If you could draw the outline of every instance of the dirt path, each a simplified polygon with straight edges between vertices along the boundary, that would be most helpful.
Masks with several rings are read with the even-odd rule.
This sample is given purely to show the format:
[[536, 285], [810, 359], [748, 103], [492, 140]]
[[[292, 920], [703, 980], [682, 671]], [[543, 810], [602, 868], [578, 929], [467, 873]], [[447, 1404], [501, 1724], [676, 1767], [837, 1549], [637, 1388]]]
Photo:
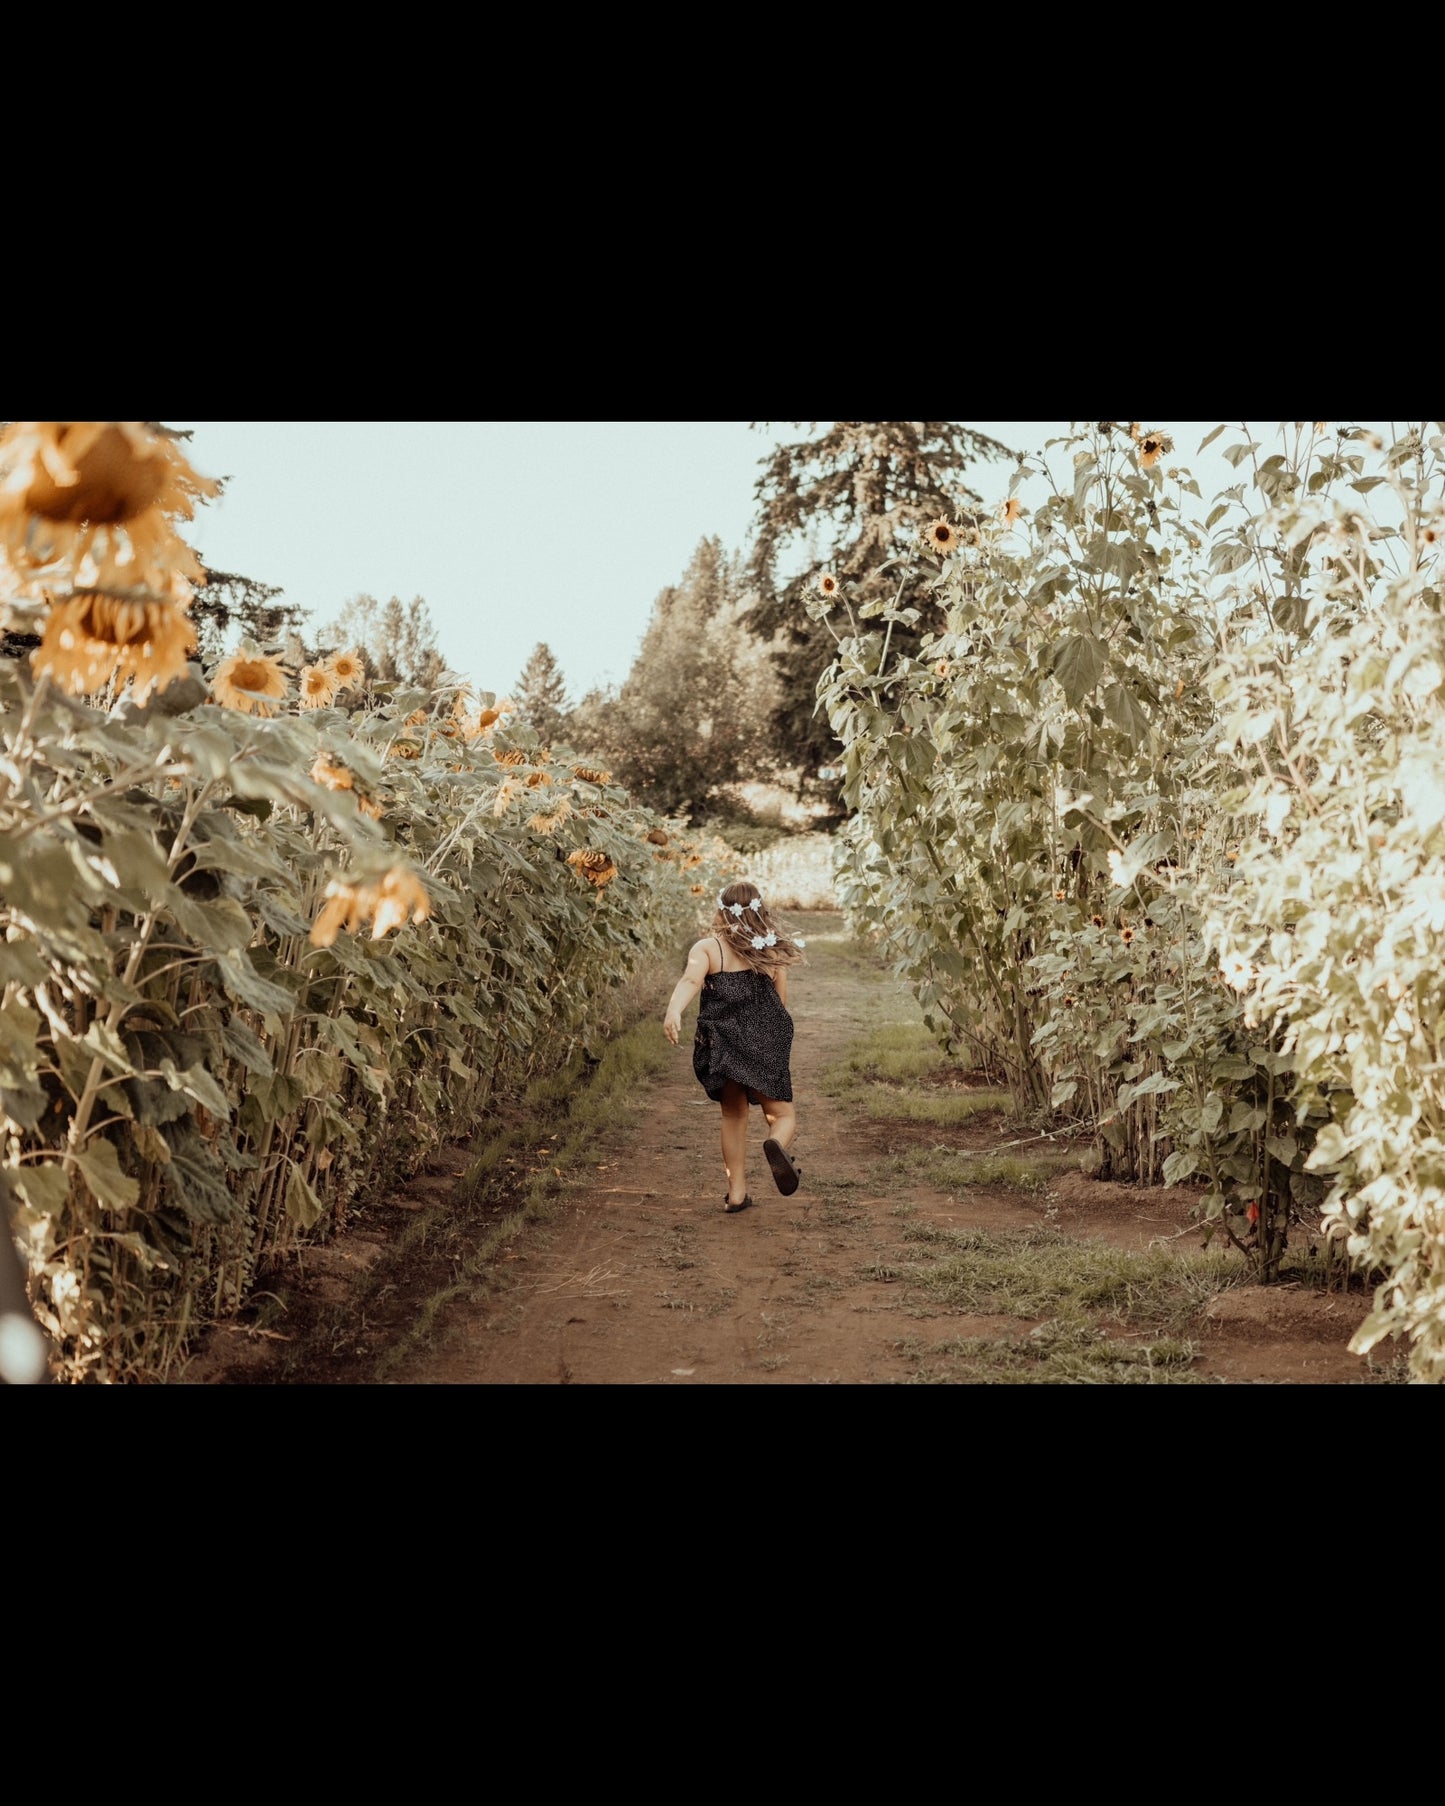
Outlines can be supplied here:
[[[847, 956], [841, 916], [818, 913], [807, 933], [817, 956], [791, 977], [790, 996], [797, 1029], [792, 1062], [803, 1186], [789, 1199], [777, 1194], [761, 1152], [761, 1115], [750, 1117], [749, 1182], [755, 1208], [726, 1215], [716, 1109], [690, 1072], [692, 1011], [647, 1107], [616, 1121], [596, 1146], [591, 1167], [571, 1169], [554, 1215], [518, 1234], [475, 1295], [448, 1305], [426, 1350], [389, 1372], [388, 1380], [409, 1385], [724, 1385], [875, 1384], [962, 1377], [957, 1353], [962, 1338], [1025, 1338], [1047, 1319], [969, 1315], [908, 1282], [923, 1239], [937, 1232], [1053, 1230], [1141, 1251], [1161, 1241], [1199, 1246], [1188, 1188], [1137, 1190], [1065, 1173], [1042, 1195], [986, 1185], [939, 1191], [899, 1177], [894, 1156], [939, 1143], [995, 1148], [1019, 1133], [999, 1116], [979, 1116], [960, 1130], [913, 1122], [879, 1122], [845, 1109], [823, 1091], [824, 1072], [879, 1023], [915, 1021], [916, 1008], [900, 984]], [[1345, 1345], [1369, 1306], [1363, 1295], [1241, 1285], [1214, 1299], [1188, 1330], [1201, 1350], [1190, 1371], [1213, 1380], [1305, 1384], [1359, 1383], [1375, 1371]], [[430, 1179], [433, 1199], [450, 1182], [441, 1174]], [[333, 1249], [332, 1271], [348, 1256]]]

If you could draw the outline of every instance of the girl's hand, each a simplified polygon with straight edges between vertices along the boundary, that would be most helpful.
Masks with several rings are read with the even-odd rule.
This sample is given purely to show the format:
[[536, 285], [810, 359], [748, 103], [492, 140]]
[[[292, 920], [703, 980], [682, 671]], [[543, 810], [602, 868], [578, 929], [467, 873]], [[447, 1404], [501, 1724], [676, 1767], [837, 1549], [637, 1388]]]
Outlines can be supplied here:
[[681, 1025], [679, 1014], [670, 1011], [664, 1018], [663, 1031], [669, 1042], [674, 1046], [678, 1046]]

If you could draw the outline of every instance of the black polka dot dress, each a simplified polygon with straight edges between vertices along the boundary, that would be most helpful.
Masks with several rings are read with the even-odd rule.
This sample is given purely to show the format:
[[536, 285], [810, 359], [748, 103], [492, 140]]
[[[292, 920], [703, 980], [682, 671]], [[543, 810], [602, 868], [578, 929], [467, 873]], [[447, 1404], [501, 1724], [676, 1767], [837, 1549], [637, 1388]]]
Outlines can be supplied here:
[[770, 976], [752, 969], [710, 973], [704, 981], [700, 996], [693, 1050], [693, 1071], [710, 1098], [721, 1103], [725, 1082], [732, 1079], [745, 1088], [753, 1104], [764, 1098], [792, 1102], [790, 1059], [794, 1023]]

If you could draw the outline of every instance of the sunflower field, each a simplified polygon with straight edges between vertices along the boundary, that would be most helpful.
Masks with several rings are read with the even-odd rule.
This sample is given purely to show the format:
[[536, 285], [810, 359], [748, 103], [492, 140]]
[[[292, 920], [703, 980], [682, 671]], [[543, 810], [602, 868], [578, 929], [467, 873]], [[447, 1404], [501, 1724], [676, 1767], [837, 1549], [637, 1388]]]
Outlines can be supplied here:
[[[841, 901], [912, 985], [940, 1042], [961, 1060], [1003, 1082], [1037, 1124], [1087, 1130], [1094, 1173], [1134, 1183], [1199, 1183], [1203, 1228], [1236, 1246], [1266, 1282], [1312, 1262], [1326, 1283], [1371, 1285], [1374, 1309], [1350, 1346], [1362, 1353], [1389, 1337], [1405, 1343], [1416, 1380], [1445, 1380], [1445, 629], [1440, 582], [1445, 422], [1408, 427], [1390, 439], [1357, 428], [1286, 422], [1272, 448], [1237, 430], [1223, 448], [1239, 481], [1207, 501], [1166, 437], [1126, 422], [1081, 427], [1020, 466], [996, 514], [932, 521], [897, 564], [898, 599], [857, 603], [831, 573], [820, 579], [809, 613], [831, 626], [836, 652], [817, 693], [843, 749], [848, 819], [836, 846]], [[900, 600], [921, 573], [937, 605], [937, 622]], [[1047, 477], [1048, 499], [1029, 514], [1014, 492], [1031, 475]], [[892, 645], [900, 622], [930, 627], [907, 656]]]
[[716, 853], [632, 802], [608, 774], [514, 723], [495, 694], [364, 682], [360, 659], [345, 651], [291, 673], [268, 649], [247, 643], [205, 673], [188, 607], [203, 574], [182, 530], [214, 485], [191, 468], [175, 436], [142, 423], [17, 423], [0, 432], [0, 631], [26, 653], [0, 661], [0, 1187], [33, 1316], [49, 1337], [52, 1377], [71, 1383], [164, 1381], [204, 1327], [238, 1310], [267, 1262], [327, 1233], [444, 1143], [476, 1131], [499, 1089], [560, 1064], [608, 1026], [618, 985], [690, 926]]

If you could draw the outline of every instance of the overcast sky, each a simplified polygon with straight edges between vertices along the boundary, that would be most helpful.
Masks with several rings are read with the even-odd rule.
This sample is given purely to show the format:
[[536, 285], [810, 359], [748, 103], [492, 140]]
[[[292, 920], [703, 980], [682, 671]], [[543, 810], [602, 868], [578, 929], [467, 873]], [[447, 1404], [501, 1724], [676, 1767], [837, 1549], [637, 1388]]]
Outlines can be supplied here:
[[[317, 631], [358, 594], [427, 602], [443, 656], [478, 688], [504, 694], [514, 687], [536, 644], [546, 642], [559, 664], [571, 698], [626, 678], [659, 593], [680, 581], [700, 541], [715, 535], [729, 552], [749, 544], [760, 465], [773, 447], [807, 438], [806, 430], [787, 422], [753, 430], [747, 422], [243, 421], [166, 423], [192, 433], [188, 453], [198, 473], [230, 479], [223, 497], [200, 507], [184, 534], [206, 565], [275, 586]], [[1206, 496], [1236, 479], [1218, 453], [1229, 432], [1197, 458], [1199, 442], [1217, 423], [1147, 423], [1176, 439], [1172, 461], [1190, 466]], [[964, 423], [1019, 450], [1034, 452], [1069, 430], [1068, 422]], [[988, 501], [1005, 495], [1012, 464], [975, 465], [969, 478]], [[1254, 429], [1272, 450], [1275, 422]]]

